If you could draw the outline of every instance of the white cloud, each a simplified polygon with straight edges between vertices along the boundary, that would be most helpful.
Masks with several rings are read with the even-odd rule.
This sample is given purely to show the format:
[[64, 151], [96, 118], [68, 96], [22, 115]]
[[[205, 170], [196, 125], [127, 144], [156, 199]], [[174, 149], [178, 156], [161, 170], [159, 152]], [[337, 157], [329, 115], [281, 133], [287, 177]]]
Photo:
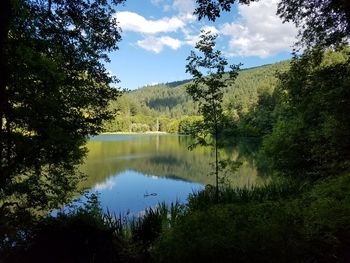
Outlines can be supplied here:
[[[185, 40], [184, 42], [189, 45], [194, 47], [196, 44], [200, 39], [200, 33], [196, 34], [192, 34], [194, 33], [190, 30], [183, 30], [183, 32], [185, 35]], [[218, 34], [221, 32], [214, 26], [204, 26], [200, 28], [200, 32], [202, 30], [209, 31], [214, 34]]]
[[204, 26], [200, 29], [205, 31], [207, 32], [211, 32], [213, 34], [218, 34], [219, 32], [219, 30], [214, 26]]
[[176, 11], [181, 14], [192, 14], [194, 11], [194, 0], [151, 0], [151, 3], [156, 6], [161, 6], [163, 7], [163, 11], [167, 12], [172, 10]]
[[105, 190], [110, 190], [114, 188], [116, 184], [115, 180], [112, 179], [114, 178], [110, 178], [105, 181], [106, 182], [101, 183], [97, 183], [94, 187], [94, 189], [98, 191]]
[[222, 34], [230, 37], [229, 48], [231, 55], [248, 56], [257, 56], [264, 58], [278, 53], [282, 51], [291, 50], [291, 46], [295, 43], [297, 32], [297, 30], [293, 24], [287, 23], [283, 24], [280, 18], [276, 14], [278, 0], [263, 0], [265, 1], [254, 2], [249, 5], [239, 5], [238, 11], [241, 18], [238, 22], [230, 23], [226, 23], [220, 27], [220, 31]]
[[174, 0], [172, 6], [173, 9], [178, 11], [180, 13], [192, 14], [194, 11], [194, 1], [192, 0]]
[[287, 23], [283, 24], [281, 20], [276, 14], [278, 0], [268, 0], [253, 2], [249, 5], [238, 5], [238, 10], [239, 18], [233, 22], [215, 26], [211, 25], [203, 25], [203, 23], [194, 23], [198, 19], [191, 13], [193, 12], [194, 0], [151, 0], [152, 4], [175, 11], [178, 14], [171, 17], [165, 17], [158, 19], [148, 19], [134, 12], [125, 11], [116, 13], [116, 17], [119, 22], [121, 27], [124, 32], [130, 31], [139, 33], [144, 37], [135, 44], [144, 49], [156, 53], [160, 53], [166, 47], [176, 50], [184, 45], [189, 45], [194, 46], [199, 39], [199, 28], [204, 29], [220, 35], [224, 35], [229, 37], [228, 48], [226, 53], [230, 55], [241, 56], [257, 56], [264, 58], [274, 55], [282, 51], [290, 51], [292, 46], [296, 41], [297, 30], [294, 25]]
[[159, 82], [154, 82], [150, 83], [145, 85], [146, 86], [154, 86], [160, 84]]
[[200, 35], [187, 35], [185, 36], [185, 40], [184, 42], [189, 45], [194, 47], [196, 44], [200, 39]]
[[197, 21], [197, 17], [195, 16], [191, 13], [183, 13], [179, 15], [178, 18], [182, 21], [187, 24], [189, 23], [193, 23], [193, 22]]
[[159, 53], [163, 50], [164, 46], [167, 46], [175, 50], [181, 47], [181, 41], [177, 39], [167, 36], [157, 37], [149, 36], [151, 37], [146, 37], [145, 39], [137, 41], [137, 45], [146, 50], [151, 51], [155, 53]]
[[[148, 19], [136, 13], [127, 11], [122, 12], [117, 12], [115, 15], [123, 31], [130, 31], [140, 33], [143, 35], [144, 39], [138, 40], [136, 44], [140, 47], [148, 51], [159, 53], [163, 50], [165, 46], [169, 47], [172, 49], [176, 50], [182, 46], [182, 44], [186, 44], [186, 41], [183, 42], [178, 39], [168, 36], [158, 36], [165, 33], [178, 33], [180, 30], [186, 37], [187, 27], [196, 20], [196, 17], [190, 13], [180, 13], [176, 16], [170, 17], [165, 17], [157, 20], [153, 19]], [[152, 3], [156, 5], [162, 4], [163, 0], [153, 0]], [[180, 3], [178, 7], [179, 9], [186, 6], [185, 0], [184, 3]], [[178, 3], [175, 0], [173, 4]], [[181, 7], [180, 4], [185, 5]]]
[[123, 31], [130, 31], [148, 34], [153, 34], [165, 32], [174, 32], [181, 28], [185, 27], [185, 22], [181, 18], [177, 17], [170, 17], [172, 18], [165, 17], [161, 19], [157, 20], [148, 20], [142, 16], [141, 16], [136, 13], [127, 11], [117, 12], [116, 15], [117, 20], [118, 20]]

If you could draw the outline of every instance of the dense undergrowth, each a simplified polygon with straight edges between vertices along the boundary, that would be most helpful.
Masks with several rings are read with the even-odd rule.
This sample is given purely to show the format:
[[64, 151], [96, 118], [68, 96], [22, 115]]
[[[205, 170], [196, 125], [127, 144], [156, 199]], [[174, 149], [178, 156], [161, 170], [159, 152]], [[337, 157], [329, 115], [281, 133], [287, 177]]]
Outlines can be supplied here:
[[178, 222], [175, 226], [162, 234], [154, 251], [158, 262], [301, 262], [347, 262], [349, 256], [347, 251], [350, 239], [350, 175], [344, 175], [317, 184], [313, 186], [288, 182], [279, 186], [273, 185], [261, 189], [245, 190], [236, 190], [228, 189], [223, 192], [221, 202], [217, 205], [209, 193], [202, 192], [190, 197], [188, 211]]
[[168, 207], [163, 204], [154, 209], [148, 209], [141, 218], [129, 218], [103, 213], [94, 195], [84, 206], [69, 212], [47, 217], [36, 222], [31, 228], [24, 231], [21, 239], [3, 253], [3, 262], [348, 262], [350, 255], [348, 249], [350, 242], [350, 173], [311, 184], [293, 180], [281, 179], [263, 187], [247, 189], [236, 189], [226, 188], [220, 190], [220, 202], [216, 203], [214, 191], [209, 188], [201, 192], [193, 193], [189, 198], [187, 205], [174, 204]]

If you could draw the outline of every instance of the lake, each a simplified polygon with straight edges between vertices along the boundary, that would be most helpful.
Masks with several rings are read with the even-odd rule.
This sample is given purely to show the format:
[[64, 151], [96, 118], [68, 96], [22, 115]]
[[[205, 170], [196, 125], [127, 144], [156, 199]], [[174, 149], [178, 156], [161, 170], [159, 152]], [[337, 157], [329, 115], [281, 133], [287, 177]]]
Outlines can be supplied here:
[[[215, 178], [212, 173], [213, 169], [214, 154], [209, 147], [198, 147], [191, 151], [187, 149], [191, 142], [190, 138], [186, 136], [174, 135], [116, 135], [102, 135], [91, 138], [87, 145], [89, 152], [85, 161], [80, 170], [88, 176], [82, 186], [92, 192], [98, 192], [102, 207], [106, 210], [117, 213], [136, 215], [143, 212], [146, 207], [154, 207], [160, 202], [170, 203], [176, 201], [185, 202], [190, 193], [203, 189], [206, 184], [215, 184]], [[227, 159], [241, 163], [236, 170], [229, 172], [225, 182], [235, 186], [251, 186], [264, 183], [268, 178], [264, 169], [258, 169], [258, 163], [256, 159], [257, 143], [250, 141], [239, 141], [224, 149], [220, 150], [219, 155], [221, 159]]]

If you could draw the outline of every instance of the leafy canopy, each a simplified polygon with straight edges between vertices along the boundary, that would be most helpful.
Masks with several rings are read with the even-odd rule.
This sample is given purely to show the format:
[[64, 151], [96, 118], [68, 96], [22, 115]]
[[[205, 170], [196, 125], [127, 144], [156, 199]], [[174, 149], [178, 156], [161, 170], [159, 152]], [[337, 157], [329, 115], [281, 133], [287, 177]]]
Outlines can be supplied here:
[[238, 74], [239, 66], [241, 65], [229, 65], [230, 70], [228, 76], [225, 73], [228, 66], [227, 60], [222, 56], [221, 51], [214, 49], [217, 36], [209, 32], [202, 31], [200, 38], [195, 48], [199, 51], [200, 55], [193, 50], [187, 59], [186, 72], [190, 73], [193, 77], [193, 81], [187, 85], [187, 91], [193, 99], [194, 101], [199, 103], [199, 112], [203, 117], [204, 126], [201, 128], [204, 137], [208, 135], [214, 136], [218, 133], [219, 125], [224, 119], [222, 104], [224, 91], [224, 88], [234, 81]]
[[52, 208], [65, 201], [75, 187], [76, 177], [76, 167], [85, 153], [84, 144], [88, 135], [100, 132], [102, 122], [111, 117], [112, 113], [107, 107], [110, 101], [119, 97], [120, 91], [109, 86], [117, 82], [116, 78], [108, 74], [103, 63], [110, 61], [106, 53], [117, 49], [117, 44], [121, 39], [119, 26], [114, 16], [114, 5], [124, 2], [123, 0], [105, 1], [72, 0], [68, 1], [55, 0], [45, 1], [23, 0], [5, 0], [0, 3], [2, 26], [1, 43], [1, 67], [4, 71], [0, 85], [0, 175], [0, 204], [1, 212], [10, 211], [10, 206], [16, 203], [16, 208]]
[[281, 75], [279, 85], [276, 91], [283, 95], [280, 99], [278, 107], [281, 109], [271, 134], [264, 139], [264, 147], [271, 159], [273, 166], [278, 170], [296, 176], [308, 176], [315, 179], [336, 174], [343, 171], [348, 171], [350, 167], [350, 131], [350, 93], [349, 89], [350, 77], [350, 53], [348, 47], [335, 52], [329, 51], [316, 58], [312, 52], [307, 52], [300, 58], [294, 60], [289, 71]]

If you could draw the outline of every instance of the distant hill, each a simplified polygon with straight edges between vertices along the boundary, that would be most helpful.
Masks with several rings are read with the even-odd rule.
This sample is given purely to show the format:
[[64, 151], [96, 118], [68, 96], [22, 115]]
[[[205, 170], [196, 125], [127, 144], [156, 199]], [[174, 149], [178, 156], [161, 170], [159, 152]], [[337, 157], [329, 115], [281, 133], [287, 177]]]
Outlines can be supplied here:
[[[258, 93], [263, 91], [272, 92], [276, 84], [276, 72], [285, 71], [289, 66], [289, 61], [285, 61], [276, 63], [247, 69], [242, 69], [234, 85], [227, 87], [224, 97], [224, 107], [226, 110], [230, 110], [239, 105], [243, 110], [246, 110], [254, 104], [257, 100]], [[186, 92], [186, 84], [192, 80], [181, 80], [183, 81], [178, 81], [151, 86], [143, 87], [133, 91], [128, 94], [131, 98], [145, 105], [160, 114], [164, 114], [171, 117], [178, 117], [184, 115], [191, 115], [196, 114], [197, 110], [196, 106]]]
[[166, 86], [171, 87], [175, 87], [185, 84], [189, 83], [191, 80], [192, 79], [188, 79], [186, 80], [177, 81], [169, 82], [165, 83]]
[[[105, 125], [107, 131], [137, 131], [162, 130], [167, 131], [172, 130], [176, 130], [179, 124], [179, 120], [187, 116], [197, 115], [197, 106], [186, 92], [186, 85], [192, 80], [184, 80], [144, 87], [127, 92], [111, 104], [111, 108], [116, 109], [117, 113], [115, 119]], [[248, 69], [241, 70], [234, 84], [226, 88], [224, 95], [223, 108], [228, 115], [234, 118], [240, 112], [248, 112], [256, 103], [258, 99], [258, 95], [263, 92], [272, 93], [277, 83], [276, 73], [286, 71], [291, 63], [287, 61], [277, 63]]]

